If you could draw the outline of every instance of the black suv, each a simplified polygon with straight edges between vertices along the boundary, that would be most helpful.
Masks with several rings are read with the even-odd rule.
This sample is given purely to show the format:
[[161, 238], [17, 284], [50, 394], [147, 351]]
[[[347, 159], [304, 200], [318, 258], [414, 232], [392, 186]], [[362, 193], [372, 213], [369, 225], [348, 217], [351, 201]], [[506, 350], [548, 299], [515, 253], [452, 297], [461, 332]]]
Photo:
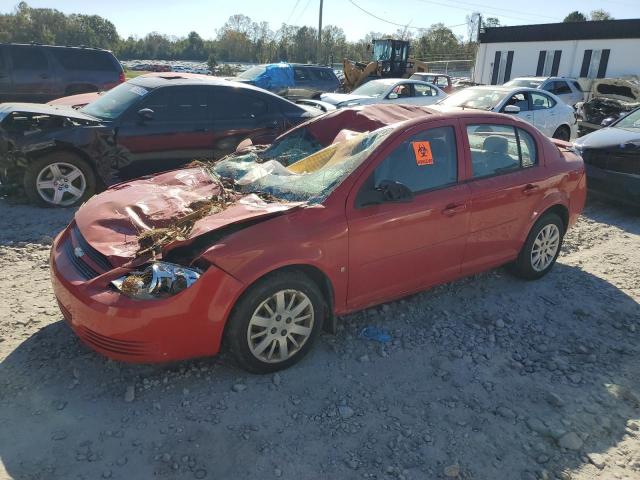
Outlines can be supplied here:
[[125, 80], [122, 66], [111, 52], [95, 48], [50, 46], [31, 44], [0, 44], [0, 102], [16, 101], [21, 102], [45, 102], [62, 96], [95, 91], [108, 90]]
[[331, 66], [280, 63], [276, 64], [255, 65], [231, 80], [252, 84], [271, 91], [292, 100], [314, 98], [318, 99], [321, 93], [336, 91], [341, 84]]

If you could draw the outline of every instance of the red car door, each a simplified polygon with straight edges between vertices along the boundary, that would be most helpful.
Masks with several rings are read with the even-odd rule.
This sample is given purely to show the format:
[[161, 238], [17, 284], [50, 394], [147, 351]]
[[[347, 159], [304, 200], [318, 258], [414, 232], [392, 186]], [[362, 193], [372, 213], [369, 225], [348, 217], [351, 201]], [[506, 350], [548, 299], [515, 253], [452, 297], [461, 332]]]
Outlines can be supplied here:
[[470, 221], [469, 236], [463, 262], [463, 274], [500, 265], [516, 257], [521, 247], [520, 240], [522, 232], [529, 224], [536, 206], [544, 194], [545, 176], [541, 148], [537, 148], [534, 137], [525, 130], [507, 122], [503, 124], [474, 122], [465, 125], [465, 140], [468, 144], [466, 152], [470, 162], [468, 185], [471, 193], [470, 204]]
[[[468, 210], [469, 186], [457, 183], [461, 173], [462, 151], [459, 140], [463, 134], [455, 120], [435, 122], [427, 128], [420, 126], [405, 132], [379, 154], [367, 171], [358, 179], [347, 200], [347, 219], [349, 231], [349, 253], [348, 308], [358, 308], [408, 294], [434, 284], [447, 281], [458, 276], [468, 229], [469, 214]], [[400, 201], [389, 201], [399, 183], [410, 190], [410, 198], [401, 197]]]

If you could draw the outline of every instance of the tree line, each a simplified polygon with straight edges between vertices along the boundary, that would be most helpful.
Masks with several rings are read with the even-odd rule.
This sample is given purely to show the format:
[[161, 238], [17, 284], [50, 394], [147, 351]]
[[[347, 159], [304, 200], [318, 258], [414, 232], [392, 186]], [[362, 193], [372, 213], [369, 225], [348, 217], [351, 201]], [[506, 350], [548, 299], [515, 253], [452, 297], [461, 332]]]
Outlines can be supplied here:
[[[185, 37], [175, 37], [156, 32], [150, 33], [141, 38], [132, 36], [121, 38], [113, 23], [97, 15], [72, 14], [67, 15], [55, 9], [30, 7], [26, 2], [20, 2], [13, 12], [0, 14], [0, 42], [36, 43], [62, 45], [86, 46], [110, 49], [122, 60], [135, 59], [190, 60], [209, 61], [210, 65], [219, 62], [253, 62], [260, 63], [282, 61], [312, 63], [316, 61], [317, 29], [307, 26], [296, 26], [283, 23], [277, 30], [272, 30], [268, 22], [255, 22], [250, 17], [240, 14], [232, 15], [212, 39], [203, 39], [195, 30]], [[323, 27], [319, 63], [339, 62], [344, 58], [364, 61], [371, 58], [371, 41], [375, 38], [398, 38], [411, 40], [412, 57], [420, 60], [471, 59], [475, 54], [479, 15], [475, 13], [467, 16], [468, 32], [466, 40], [441, 23], [434, 24], [430, 28], [417, 30], [399, 29], [394, 32], [371, 32], [362, 39], [354, 42], [347, 41], [343, 28], [332, 25]], [[490, 17], [483, 20], [483, 26], [500, 26], [499, 19]], [[591, 13], [592, 20], [610, 18], [607, 12], [597, 11]], [[579, 21], [586, 16], [574, 11], [565, 21]]]

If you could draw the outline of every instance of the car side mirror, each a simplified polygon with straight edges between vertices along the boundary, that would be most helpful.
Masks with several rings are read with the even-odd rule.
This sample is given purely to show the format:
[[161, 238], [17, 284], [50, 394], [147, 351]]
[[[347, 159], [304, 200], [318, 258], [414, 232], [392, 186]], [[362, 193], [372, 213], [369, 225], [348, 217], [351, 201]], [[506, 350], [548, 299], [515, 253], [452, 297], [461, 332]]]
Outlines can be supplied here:
[[384, 201], [389, 202], [411, 202], [414, 197], [413, 193], [409, 188], [409, 187], [402, 183], [397, 181], [387, 180], [382, 180], [374, 189], [382, 193]]
[[515, 105], [508, 105], [504, 107], [503, 112], [507, 114], [516, 114], [520, 113], [520, 107], [519, 107]]
[[398, 94], [394, 92], [392, 92], [386, 97], [389, 99], [396, 99], [398, 98]]
[[617, 118], [613, 117], [608, 117], [604, 119], [603, 119], [601, 123], [602, 128], [603, 127], [607, 127], [611, 125]]
[[137, 113], [140, 119], [144, 121], [152, 120], [154, 115], [154, 111], [152, 109], [146, 108], [142, 108], [144, 109], [140, 109]]

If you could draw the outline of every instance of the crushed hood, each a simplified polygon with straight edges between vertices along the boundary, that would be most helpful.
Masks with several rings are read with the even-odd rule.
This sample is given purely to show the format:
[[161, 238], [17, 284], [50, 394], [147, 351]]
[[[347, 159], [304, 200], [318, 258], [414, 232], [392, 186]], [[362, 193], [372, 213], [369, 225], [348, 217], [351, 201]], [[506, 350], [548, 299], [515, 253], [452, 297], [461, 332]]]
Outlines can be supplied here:
[[630, 129], [618, 128], [614, 126], [601, 129], [579, 138], [575, 141], [575, 145], [579, 148], [584, 149], [596, 149], [613, 147], [617, 147], [629, 143], [636, 143], [640, 144], [640, 129]]
[[320, 98], [323, 101], [335, 105], [350, 101], [354, 101], [364, 99], [368, 99], [375, 98], [370, 96], [349, 94], [341, 93], [323, 93]]
[[626, 102], [635, 103], [640, 102], [640, 77], [634, 76], [619, 78], [615, 78], [595, 79], [591, 87], [592, 98], [608, 98]]
[[0, 123], [9, 115], [15, 112], [19, 113], [47, 115], [57, 116], [86, 121], [100, 122], [98, 118], [82, 113], [68, 106], [59, 106], [44, 104], [20, 103], [2, 103], [0, 106]]
[[[139, 248], [138, 236], [148, 230], [168, 227], [181, 218], [194, 211], [189, 205], [212, 198], [220, 193], [221, 188], [201, 166], [168, 172], [117, 185], [100, 194], [93, 197], [79, 209], [75, 216], [76, 225], [87, 242], [95, 249], [107, 257], [114, 266], [120, 266], [135, 258]], [[230, 225], [270, 216], [299, 207], [302, 203], [267, 202], [254, 194], [244, 195], [238, 194], [236, 199], [220, 212], [210, 214], [196, 221], [187, 238], [173, 241], [163, 247], [163, 254], [178, 246], [186, 245], [199, 236]]]

